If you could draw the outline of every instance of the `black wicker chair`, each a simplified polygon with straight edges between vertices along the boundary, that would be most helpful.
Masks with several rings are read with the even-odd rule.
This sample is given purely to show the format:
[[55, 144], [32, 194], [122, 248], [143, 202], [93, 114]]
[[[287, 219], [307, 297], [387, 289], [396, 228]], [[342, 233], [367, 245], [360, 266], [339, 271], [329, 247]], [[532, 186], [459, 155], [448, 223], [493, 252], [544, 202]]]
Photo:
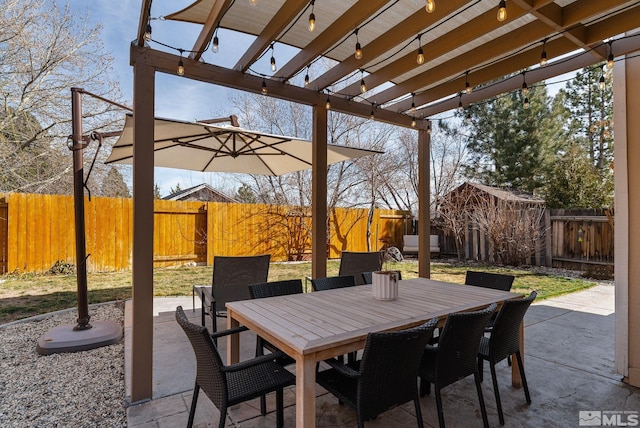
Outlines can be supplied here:
[[506, 291], [510, 291], [515, 277], [511, 275], [490, 273], [473, 271], [466, 271], [465, 285], [470, 285]]
[[430, 383], [434, 384], [435, 390], [437, 411], [440, 428], [445, 428], [444, 416], [442, 406], [441, 389], [472, 374], [474, 375], [484, 427], [488, 427], [487, 414], [481, 388], [480, 376], [478, 371], [477, 356], [480, 341], [486, 324], [497, 305], [493, 304], [480, 311], [456, 313], [449, 314], [440, 335], [437, 345], [427, 345], [423, 356], [419, 373], [420, 379], [420, 394], [424, 395], [430, 392]]
[[341, 259], [338, 276], [354, 275], [355, 277], [356, 285], [363, 285], [361, 274], [364, 272], [376, 271], [381, 269], [384, 254], [380, 252], [356, 252], [342, 251]]
[[[298, 294], [303, 292], [303, 287], [301, 279], [294, 279], [255, 284], [249, 285], [249, 291], [251, 299], [255, 299], [294, 294]], [[264, 355], [264, 349], [267, 349], [269, 352], [276, 353], [281, 351], [279, 349], [258, 335], [256, 338], [256, 351], [255, 356], [258, 357]], [[276, 361], [283, 366], [296, 362], [291, 358], [285, 355]], [[263, 394], [260, 401], [262, 415], [266, 415], [266, 399]]]
[[[363, 272], [361, 275], [363, 283], [364, 284], [372, 284], [372, 280], [373, 272]], [[395, 271], [398, 275], [398, 280], [402, 280], [402, 276], [401, 271]]]
[[226, 317], [226, 302], [251, 299], [247, 285], [266, 282], [268, 275], [270, 255], [261, 255], [259, 256], [242, 256], [238, 257], [218, 256], [214, 258], [212, 285], [208, 286], [197, 285], [193, 287], [193, 292], [198, 294], [201, 300], [201, 325], [205, 326], [206, 314], [212, 318], [212, 331], [217, 332], [217, 324], [216, 317]]
[[526, 402], [530, 404], [531, 400], [519, 346], [519, 329], [528, 308], [538, 294], [534, 290], [527, 298], [507, 301], [503, 304], [496, 318], [490, 337], [482, 337], [478, 354], [478, 368], [481, 380], [483, 373], [483, 360], [489, 361], [500, 424], [504, 426], [504, 417], [499, 392], [495, 368], [496, 364], [511, 355], [515, 354], [521, 376]]
[[317, 382], [338, 398], [341, 403], [345, 403], [356, 410], [359, 428], [364, 427], [364, 421], [371, 419], [392, 408], [410, 401], [414, 402], [418, 426], [422, 428], [423, 424], [416, 380], [423, 351], [438, 320], [433, 319], [423, 325], [402, 331], [370, 333], [367, 338], [362, 359], [353, 365], [345, 365], [334, 359], [325, 361], [333, 368], [317, 373]]
[[[220, 412], [219, 428], [224, 428], [227, 414], [228, 407], [259, 397], [265, 393], [276, 392], [277, 414], [277, 427], [283, 427], [283, 388], [295, 383], [295, 376], [274, 361], [274, 355], [269, 355], [227, 366], [223, 364], [217, 349], [206, 327], [195, 325], [188, 320], [181, 306], [176, 308], [176, 319], [188, 337], [195, 353], [197, 364], [196, 379], [187, 427], [192, 428], [199, 392], [201, 388]], [[213, 334], [218, 337], [245, 331], [245, 326]]]
[[354, 275], [346, 275], [344, 276], [339, 276], [320, 278], [311, 279], [313, 291], [321, 291], [340, 288], [355, 286], [356, 282]]

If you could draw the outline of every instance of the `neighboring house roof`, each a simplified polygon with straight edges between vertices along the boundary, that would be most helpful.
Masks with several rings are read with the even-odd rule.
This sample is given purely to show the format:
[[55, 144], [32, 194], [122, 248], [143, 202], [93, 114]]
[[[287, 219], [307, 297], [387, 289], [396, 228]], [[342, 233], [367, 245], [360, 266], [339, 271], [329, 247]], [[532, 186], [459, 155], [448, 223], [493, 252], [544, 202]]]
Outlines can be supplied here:
[[545, 201], [530, 194], [516, 190], [511, 190], [497, 187], [489, 186], [477, 183], [465, 182], [450, 193], [460, 191], [466, 187], [472, 187], [491, 195], [499, 199], [507, 201], [532, 204], [544, 204]]
[[164, 200], [187, 201], [197, 201], [220, 202], [225, 202], [236, 203], [237, 201], [231, 197], [228, 196], [208, 185], [203, 183], [199, 185], [173, 193], [162, 198]]

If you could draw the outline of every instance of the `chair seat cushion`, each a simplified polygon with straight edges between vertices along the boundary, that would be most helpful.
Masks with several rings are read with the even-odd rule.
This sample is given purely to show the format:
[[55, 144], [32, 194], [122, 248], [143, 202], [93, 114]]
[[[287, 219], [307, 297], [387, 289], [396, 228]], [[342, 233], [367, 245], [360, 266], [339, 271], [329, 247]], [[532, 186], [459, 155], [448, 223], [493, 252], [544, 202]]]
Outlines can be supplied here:
[[265, 363], [234, 372], [227, 373], [227, 379], [229, 391], [229, 405], [233, 405], [262, 395], [293, 384], [295, 383], [295, 376], [283, 367], [275, 362], [270, 361]]

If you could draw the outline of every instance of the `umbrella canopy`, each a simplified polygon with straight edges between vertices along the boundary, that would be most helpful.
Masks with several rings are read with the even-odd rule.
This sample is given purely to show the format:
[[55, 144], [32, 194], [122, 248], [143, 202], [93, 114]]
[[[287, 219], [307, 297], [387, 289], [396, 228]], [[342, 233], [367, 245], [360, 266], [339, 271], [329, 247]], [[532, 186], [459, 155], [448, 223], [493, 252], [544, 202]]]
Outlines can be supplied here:
[[[155, 143], [154, 166], [206, 172], [228, 172], [267, 175], [278, 175], [310, 168], [312, 164], [312, 145], [310, 141], [283, 136], [273, 135], [231, 126], [218, 126], [196, 122], [188, 122], [156, 118], [154, 127]], [[132, 164], [133, 152], [133, 116], [127, 115], [124, 128], [106, 163]], [[327, 163], [331, 164], [364, 156], [380, 153], [378, 151], [327, 144]]]

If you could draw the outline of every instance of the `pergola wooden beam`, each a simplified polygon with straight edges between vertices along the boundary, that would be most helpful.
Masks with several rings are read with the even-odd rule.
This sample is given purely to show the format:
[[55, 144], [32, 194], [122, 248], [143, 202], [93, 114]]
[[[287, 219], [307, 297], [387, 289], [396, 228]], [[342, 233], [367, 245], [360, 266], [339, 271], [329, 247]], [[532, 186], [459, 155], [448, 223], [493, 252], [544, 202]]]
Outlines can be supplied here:
[[[183, 58], [184, 64], [184, 77], [257, 94], [261, 93], [263, 78], [214, 65]], [[303, 104], [324, 106], [327, 96], [321, 93], [278, 81], [265, 79], [269, 96]], [[177, 75], [177, 65], [180, 57], [173, 54], [152, 49], [148, 47], [142, 47], [131, 45], [130, 56], [132, 65], [138, 63], [151, 65], [158, 71], [168, 74]], [[370, 117], [371, 107], [370, 103], [361, 103], [349, 100], [336, 96], [331, 96], [331, 110], [366, 118]], [[412, 128], [412, 118], [407, 115], [383, 109], [376, 109], [375, 118], [379, 121], [403, 127]], [[414, 128], [418, 128], [422, 125], [418, 123]]]
[[141, 9], [136, 40], [136, 44], [139, 46], [144, 46], [144, 33], [145, 35], [147, 25], [149, 21], [150, 15], [150, 9], [152, 0], [143, 0], [141, 3]]
[[189, 56], [190, 59], [199, 60], [210, 41], [217, 26], [224, 13], [227, 9], [232, 0], [226, 0], [222, 1], [217, 1], [213, 3], [213, 6], [200, 32]]
[[270, 44], [276, 40], [285, 29], [306, 6], [310, 2], [307, 0], [287, 0], [261, 32], [233, 68], [236, 70], [247, 71], [249, 67], [253, 64], [264, 50], [268, 48]]
[[316, 58], [322, 55], [337, 43], [345, 36], [352, 32], [363, 22], [384, 5], [388, 3], [388, 0], [368, 0], [366, 1], [358, 1], [348, 10], [333, 22], [321, 35], [317, 37], [281, 68], [278, 74], [286, 79], [290, 79], [299, 71], [305, 67]]

